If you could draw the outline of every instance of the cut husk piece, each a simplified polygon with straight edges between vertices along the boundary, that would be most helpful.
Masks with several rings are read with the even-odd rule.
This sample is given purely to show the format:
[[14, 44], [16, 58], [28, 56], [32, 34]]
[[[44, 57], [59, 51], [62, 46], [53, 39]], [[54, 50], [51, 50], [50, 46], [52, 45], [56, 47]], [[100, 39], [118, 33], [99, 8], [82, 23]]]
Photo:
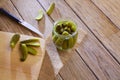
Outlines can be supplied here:
[[39, 14], [38, 15], [35, 19], [37, 20], [41, 20], [42, 19], [44, 15], [42, 10], [39, 10]]
[[55, 7], [55, 3], [53, 3], [55, 2], [51, 3], [46, 13], [48, 14], [46, 15], [50, 15], [53, 11]]
[[21, 43], [26, 43], [35, 42], [39, 42], [39, 38], [34, 38], [30, 39], [21, 41]]
[[29, 46], [26, 48], [28, 49], [28, 53], [33, 55], [37, 55], [37, 50], [36, 50], [33, 48]]
[[24, 44], [20, 44], [20, 49], [22, 54], [21, 55], [20, 61], [21, 59], [21, 61], [25, 61], [28, 55], [28, 53], [27, 46]]
[[13, 49], [19, 40], [20, 38], [20, 35], [18, 34], [14, 34], [11, 39], [10, 42], [11, 49], [12, 47]]

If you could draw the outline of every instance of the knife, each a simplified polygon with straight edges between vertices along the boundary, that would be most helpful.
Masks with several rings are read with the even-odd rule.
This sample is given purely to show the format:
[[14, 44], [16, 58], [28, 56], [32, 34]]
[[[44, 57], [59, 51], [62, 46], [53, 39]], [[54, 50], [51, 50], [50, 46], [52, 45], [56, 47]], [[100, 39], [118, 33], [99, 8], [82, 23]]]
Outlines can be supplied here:
[[21, 20], [16, 17], [8, 12], [2, 8], [0, 8], [0, 13], [4, 14], [13, 20], [25, 27], [33, 32], [37, 34], [43, 38], [43, 34], [38, 30], [30, 24], [23, 20]]

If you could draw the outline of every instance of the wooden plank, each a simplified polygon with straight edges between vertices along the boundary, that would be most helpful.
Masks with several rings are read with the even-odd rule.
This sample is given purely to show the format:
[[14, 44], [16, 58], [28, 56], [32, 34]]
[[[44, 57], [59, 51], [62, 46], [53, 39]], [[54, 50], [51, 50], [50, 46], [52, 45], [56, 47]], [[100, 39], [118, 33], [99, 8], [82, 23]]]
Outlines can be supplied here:
[[[20, 25], [7, 17], [5, 15], [1, 14], [0, 15], [0, 29], [1, 31], [5, 31], [17, 33], [25, 34], [32, 35], [28, 30], [24, 28]], [[15, 15], [16, 16], [21, 19], [21, 17], [20, 17], [18, 12], [16, 10], [12, 4], [9, 0], [2, 0], [0, 4], [0, 7], [5, 9], [10, 12], [10, 13]], [[23, 31], [24, 29], [24, 33]]]
[[[16, 8], [18, 8], [18, 11], [20, 9], [19, 7], [21, 6], [19, 6], [21, 1], [19, 2], [19, 1], [15, 1], [15, 0], [13, 2], [15, 4]], [[28, 7], [31, 9], [29, 5], [31, 5], [30, 3], [26, 5], [28, 5], [27, 7], [24, 7], [24, 10], [26, 8], [27, 10], [26, 11], [28, 10], [29, 13], [29, 10]], [[16, 2], [19, 2], [19, 5], [16, 5]], [[24, 18], [24, 15], [21, 13], [22, 11], [19, 11], [21, 13], [21, 15], [23, 15], [23, 18]], [[48, 25], [51, 25], [52, 24], [47, 22]], [[34, 1], [35, 3], [34, 4], [39, 5]], [[25, 2], [25, 1], [22, 1], [22, 2]], [[26, 18], [26, 21], [28, 18]], [[32, 2], [32, 0], [31, 1]], [[27, 2], [26, 3], [27, 3]], [[21, 3], [22, 4], [22, 3]], [[33, 7], [33, 6], [32, 6]], [[22, 10], [22, 9], [21, 10]], [[29, 15], [30, 16], [30, 15]], [[51, 46], [50, 47], [51, 47]], [[62, 53], [62, 52], [61, 52]]]
[[[55, 76], [54, 77], [55, 73], [54, 75], [54, 69], [52, 63], [48, 54], [45, 54], [45, 58], [44, 58], [42, 67], [40, 71], [40, 74], [38, 75], [40, 75], [38, 79], [39, 80], [54, 80]], [[46, 51], [46, 53], [47, 53], [47, 52]]]
[[[21, 33], [25, 34], [32, 35], [30, 31], [22, 27], [10, 19], [4, 16], [0, 16], [0, 30], [3, 31], [8, 31], [13, 32], [20, 33], [23, 34]], [[50, 59], [49, 61], [48, 57], [45, 56], [44, 62], [42, 63], [44, 63], [41, 70], [42, 73], [39, 74], [43, 76], [39, 76], [39, 79], [43, 79], [42, 80], [46, 79], [53, 80], [54, 79], [54, 75], [53, 74], [50, 74], [51, 73], [53, 72], [51, 71], [53, 71], [51, 67], [48, 66], [52, 66], [49, 64], [51, 64]], [[19, 18], [22, 19], [19, 15], [15, 8], [11, 2], [7, 0], [8, 1], [4, 2], [1, 4], [0, 5], [2, 7], [9, 11], [9, 12], [13, 14]], [[44, 74], [46, 73], [45, 70], [47, 70], [48, 68], [49, 70], [49, 72], [48, 75], [49, 74], [48, 76], [47, 74]], [[32, 78], [28, 79], [30, 80]], [[47, 69], [46, 68], [47, 65]], [[50, 77], [49, 75], [51, 75]]]
[[[49, 16], [48, 18], [45, 14], [44, 17], [40, 22], [35, 20], [35, 18], [38, 14], [38, 12], [40, 9], [44, 11], [37, 1], [33, 0], [25, 1], [27, 0], [12, 0], [12, 1], [17, 9], [18, 9], [19, 12], [23, 18], [25, 20], [36, 27], [36, 28], [40, 28], [40, 31], [44, 33], [45, 38], [46, 38], [51, 34], [52, 30], [52, 26], [53, 26], [50, 20], [49, 21]], [[40, 79], [45, 80], [53, 80], [53, 79], [55, 76], [54, 69], [54, 65], [50, 64], [53, 63], [49, 61], [51, 60], [47, 57], [49, 56], [45, 57], [42, 68], [40, 74], [39, 79], [42, 80]], [[46, 51], [46, 56], [47, 54], [49, 55]], [[24, 10], [23, 8], [24, 5]], [[29, 13], [31, 14], [28, 14]]]
[[[80, 68], [80, 71], [83, 67], [82, 74], [80, 74], [82, 72], [79, 72], [76, 74], [76, 79], [79, 79], [79, 76], [82, 76], [84, 78], [81, 78], [86, 80], [90, 78], [93, 80], [97, 79], [95, 77], [85, 64], [83, 63], [82, 58], [81, 60], [79, 56], [75, 51], [75, 49], [72, 49], [68, 51], [59, 51], [60, 56], [64, 64], [68, 64], [66, 63], [70, 60], [74, 62], [72, 63], [76, 62], [75, 64], [71, 64], [75, 66], [71, 67], [75, 69], [73, 70], [79, 70]], [[50, 53], [55, 53], [55, 48], [56, 47], [52, 46], [52, 43], [49, 43], [48, 47], [47, 45], [47, 50], [51, 50]], [[68, 75], [67, 77], [68, 77], [68, 80], [71, 78], [72, 78], [71, 80], [73, 80], [73, 78], [71, 77], [75, 77], [75, 76], [71, 74], [71, 76], [69, 72], [65, 75], [66, 74], [62, 75], [62, 77]], [[55, 65], [60, 65], [58, 63]], [[83, 74], [87, 74], [85, 75], [81, 75]], [[55, 57], [57, 56], [52, 55]], [[68, 67], [70, 67], [69, 64]], [[77, 58], [77, 62], [76, 61]], [[65, 72], [67, 72], [66, 70]], [[85, 76], [87, 75], [87, 77]], [[83, 66], [80, 66], [81, 65]], [[66, 80], [67, 78], [65, 79]]]
[[[120, 69], [119, 65], [109, 53], [100, 43], [92, 34], [86, 27], [86, 25], [84, 25], [71, 9], [63, 0], [57, 1], [59, 0], [54, 0], [55, 3], [56, 5], [55, 9], [51, 16], [55, 22], [57, 20], [60, 18], [64, 18], [67, 17], [74, 20], [77, 24], [78, 26], [82, 28], [88, 33], [87, 38], [83, 41], [79, 47], [78, 52], [79, 50], [79, 53], [89, 67], [90, 67], [100, 80], [105, 80], [109, 79], [110, 80], [114, 79], [118, 79], [120, 78], [119, 76], [120, 72], [119, 69]], [[53, 0], [39, 0], [43, 6], [47, 11], [48, 8], [50, 3], [54, 1]], [[76, 5], [81, 4], [81, 5], [83, 4], [84, 6], [82, 10], [82, 11], [79, 12], [79, 15], [83, 10], [84, 12], [84, 7], [86, 7], [90, 5], [90, 3], [86, 4], [88, 3], [83, 1], [76, 1], [78, 0], [71, 2], [71, 5], [76, 2], [75, 6]], [[92, 17], [91, 16], [87, 16], [87, 18], [85, 18], [91, 20]], [[80, 7], [79, 6], [77, 10], [79, 10]], [[91, 11], [92, 8], [88, 10], [89, 11]], [[63, 75], [62, 77], [65, 76], [67, 75]], [[81, 3], [82, 2], [85, 2], [83, 3], [85, 4]], [[91, 14], [94, 15], [94, 13]], [[64, 71], [66, 71], [65, 68]], [[86, 13], [81, 13], [84, 14]], [[69, 74], [71, 73], [66, 73]], [[94, 24], [93, 25], [94, 27]]]
[[21, 15], [25, 21], [29, 22], [29, 23], [38, 29], [44, 34], [45, 38], [50, 34], [51, 34], [53, 24], [51, 22], [47, 16], [48, 15], [44, 15], [44, 18], [40, 21], [36, 21], [35, 19], [37, 15], [38, 17], [38, 11], [40, 10], [44, 10], [42, 8], [36, 0], [28, 0], [30, 1], [26, 0], [28, 1], [24, 0], [11, 0], [14, 4], [15, 6], [18, 10]]
[[55, 79], [56, 80], [63, 80], [60, 75], [61, 74], [58, 74]]
[[[16, 3], [14, 2], [13, 2], [14, 4]], [[19, 7], [18, 5], [17, 8]], [[30, 9], [30, 6], [29, 7]], [[29, 10], [28, 11], [29, 13]], [[47, 22], [47, 24], [48, 24], [48, 23]], [[49, 23], [49, 25], [50, 25], [50, 24]], [[51, 46], [50, 45], [50, 47], [51, 47]], [[85, 70], [85, 72], [86, 72], [86, 71]]]
[[94, 2], [94, 4], [98, 6], [109, 19], [118, 27], [119, 27], [120, 30], [120, 23], [119, 20], [120, 22], [120, 17], [119, 12], [120, 14], [120, 9], [119, 4], [120, 6], [120, 1], [118, 0], [90, 0]]
[[[36, 26], [44, 31], [43, 32], [45, 37], [45, 39], [48, 39], [46, 38], [52, 34], [52, 29], [53, 25], [48, 16], [47, 16], [42, 8], [38, 2], [34, 0], [28, 0], [30, 1], [22, 0], [12, 0], [19, 12], [24, 19], [32, 24], [34, 22], [32, 21], [37, 22], [39, 22], [35, 20], [35, 18], [38, 14], [38, 12], [40, 9], [43, 10], [44, 14], [44, 20], [43, 18], [41, 22], [40, 20], [38, 25], [37, 23], [35, 24], [39, 26]], [[57, 69], [58, 70], [62, 67], [62, 63], [60, 59], [59, 58], [59, 56], [56, 52], [56, 51], [53, 53], [51, 53], [49, 52], [53, 50], [47, 50], [51, 60], [52, 60], [53, 66], [55, 70], [55, 73]], [[59, 67], [57, 63], [57, 65], [56, 66], [56, 61], [58, 63], [57, 60], [58, 62], [59, 60], [59, 65]], [[25, 6], [23, 10], [23, 7], [20, 6]], [[50, 46], [50, 48], [54, 48], [52, 47]], [[49, 41], [50, 40], [46, 41], [49, 42]], [[27, 12], [29, 13], [24, 13]], [[27, 14], [30, 13], [32, 14]], [[41, 28], [43, 27], [43, 29]], [[42, 24], [42, 27], [41, 26]]]
[[118, 61], [119, 64], [120, 62], [120, 41], [119, 43], [120, 39], [119, 37], [120, 33], [120, 30], [113, 24], [112, 23], [97, 7], [89, 0], [83, 0], [85, 1], [80, 0], [72, 1], [66, 0], [68, 4], [72, 7], [79, 17], [81, 17], [81, 18], [89, 28], [89, 29], [93, 30], [92, 31], [104, 45]]
[[64, 65], [64, 66], [59, 73], [60, 73], [60, 74], [64, 80], [98, 80], [92, 75], [94, 74], [90, 74], [89, 70], [85, 65], [85, 64], [82, 60], [78, 55], [77, 53], [72, 51], [74, 53], [70, 60], [69, 60], [67, 64]]
[[[24, 19], [26, 21], [33, 25], [34, 27], [38, 28], [38, 24], [36, 20], [35, 19], [35, 18], [38, 14], [38, 10], [41, 9], [38, 5], [40, 4], [36, 3], [36, 1], [31, 1], [17, 0], [11, 0], [15, 6], [19, 11], [19, 12]], [[21, 3], [22, 3], [22, 4], [21, 5]], [[26, 5], [26, 3], [27, 3], [27, 4]]]
[[[37, 80], [38, 76], [39, 76], [39, 72], [41, 68], [43, 61], [45, 53], [45, 42], [44, 40], [40, 38], [39, 41], [41, 46], [38, 48], [36, 48], [37, 52], [38, 55], [34, 56], [30, 55], [28, 55], [27, 59], [23, 62], [20, 61], [20, 57], [21, 51], [19, 49], [20, 45], [19, 43], [21, 42], [18, 42], [14, 48], [15, 49], [11, 49], [9, 43], [10, 45], [10, 41], [11, 37], [15, 34], [13, 33], [9, 33], [1, 31], [0, 32], [0, 37], [3, 39], [0, 39], [0, 45], [1, 43], [0, 50], [0, 76], [1, 80], [6, 80], [6, 78], [12, 80], [17, 80], [15, 79], [19, 80], [19, 78], [20, 76], [20, 79], [25, 80], [25, 79], [28, 80]], [[28, 39], [35, 38], [35, 37], [23, 35], [19, 35], [22, 37], [20, 37], [20, 41]], [[3, 73], [4, 71], [4, 75]], [[18, 76], [19, 74], [19, 77]]]

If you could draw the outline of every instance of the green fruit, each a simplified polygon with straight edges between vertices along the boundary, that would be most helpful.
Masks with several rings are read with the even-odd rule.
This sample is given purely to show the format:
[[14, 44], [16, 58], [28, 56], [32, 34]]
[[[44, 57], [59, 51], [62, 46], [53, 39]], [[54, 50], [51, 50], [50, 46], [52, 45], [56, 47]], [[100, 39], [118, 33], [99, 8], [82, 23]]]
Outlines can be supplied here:
[[68, 25], [66, 25], [66, 21], [64, 22], [62, 22], [62, 28], [64, 28]]
[[48, 9], [46, 13], [47, 13], [48, 16], [52, 13], [55, 7], [55, 3], [52, 3]]
[[16, 35], [13, 35], [10, 41], [10, 44], [11, 48], [14, 48], [17, 43], [19, 40], [20, 39], [20, 35], [18, 34], [14, 34]]
[[68, 41], [68, 48], [72, 48], [73, 46], [73, 44], [74, 42], [72, 37], [70, 37]]
[[62, 45], [62, 49], [68, 49], [68, 40], [64, 40], [63, 44]]
[[61, 34], [64, 35], [68, 35], [70, 34], [66, 31], [65, 31]]
[[20, 44], [20, 49], [22, 54], [21, 55], [20, 61], [21, 59], [21, 61], [25, 61], [28, 55], [28, 53], [27, 46], [24, 44]]
[[26, 48], [28, 49], [28, 53], [33, 55], [37, 55], [37, 51], [33, 48], [29, 46]]
[[67, 31], [68, 27], [66, 26], [64, 29], [64, 31]]
[[[60, 20], [62, 21], [57, 22], [54, 27], [54, 28], [52, 36], [53, 35], [52, 37], [53, 41], [57, 47], [57, 48], [63, 50], [61, 49], [66, 50], [73, 47], [77, 39], [77, 35], [74, 34], [76, 34], [76, 30], [77, 28], [75, 24], [74, 23], [74, 22], [67, 20], [69, 21], [65, 20], [67, 21], [63, 20], [64, 21]], [[55, 33], [59, 33], [57, 35]], [[54, 31], [55, 29], [55, 32]]]
[[70, 35], [71, 33], [71, 29], [69, 27], [67, 30], [69, 33]]
[[64, 31], [64, 29], [62, 27], [60, 30], [60, 33], [63, 33]]
[[66, 22], [66, 24], [69, 28], [73, 25], [72, 24], [71, 22]]
[[36, 42], [31, 42], [29, 43], [24, 43], [28, 46], [39, 47], [40, 47], [40, 43]]
[[78, 31], [73, 37], [74, 42], [73, 43], [74, 46], [77, 40], [78, 34]]
[[52, 38], [53, 42], [54, 42], [59, 38], [55, 35], [53, 35]]
[[56, 45], [58, 46], [62, 46], [64, 39], [59, 37], [58, 38], [55, 42]]
[[35, 42], [39, 42], [39, 38], [34, 38], [32, 39], [24, 40], [19, 43], [24, 43]]
[[43, 11], [41, 10], [39, 10], [39, 14], [35, 19], [37, 20], [41, 20], [43, 17]]

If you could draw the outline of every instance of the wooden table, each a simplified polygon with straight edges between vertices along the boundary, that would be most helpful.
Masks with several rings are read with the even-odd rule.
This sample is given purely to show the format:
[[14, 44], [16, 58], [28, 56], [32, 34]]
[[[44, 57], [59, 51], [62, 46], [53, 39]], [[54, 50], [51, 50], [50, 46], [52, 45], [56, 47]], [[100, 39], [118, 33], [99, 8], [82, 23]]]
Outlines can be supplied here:
[[[63, 64], [65, 64], [56, 77], [56, 80], [120, 80], [120, 14], [120, 9], [119, 4], [120, 6], [120, 1], [118, 0], [4, 0], [0, 1], [0, 7], [4, 8], [19, 18], [24, 20], [28, 22], [34, 26], [38, 29], [43, 33], [44, 33], [45, 39], [51, 32], [54, 21], [59, 20], [57, 19], [69, 17], [77, 23], [78, 27], [83, 29], [83, 30], [87, 32], [87, 36], [85, 38], [78, 47], [73, 49], [69, 52], [66, 52], [58, 51], [61, 60]], [[25, 28], [22, 27], [10, 19], [0, 14], [0, 30], [2, 31], [18, 33], [29, 35], [38, 36]], [[46, 54], [47, 57], [44, 61], [42, 69], [45, 72], [41, 72], [40, 75], [44, 76], [46, 78], [39, 78], [39, 80], [49, 80], [53, 78], [54, 77], [49, 75], [53, 73], [54, 73], [50, 68], [54, 64], [48, 65], [48, 58], [49, 60], [53, 57]], [[46, 16], [48, 15], [44, 14], [44, 18], [40, 21], [37, 21], [34, 19], [38, 13], [38, 10], [42, 9], [45, 12], [48, 8], [51, 2], [55, 1], [55, 9], [51, 16]], [[50, 47], [53, 45], [48, 45], [46, 53], [50, 53], [49, 50], [54, 50], [54, 49]], [[56, 68], [60, 69], [56, 62]]]

